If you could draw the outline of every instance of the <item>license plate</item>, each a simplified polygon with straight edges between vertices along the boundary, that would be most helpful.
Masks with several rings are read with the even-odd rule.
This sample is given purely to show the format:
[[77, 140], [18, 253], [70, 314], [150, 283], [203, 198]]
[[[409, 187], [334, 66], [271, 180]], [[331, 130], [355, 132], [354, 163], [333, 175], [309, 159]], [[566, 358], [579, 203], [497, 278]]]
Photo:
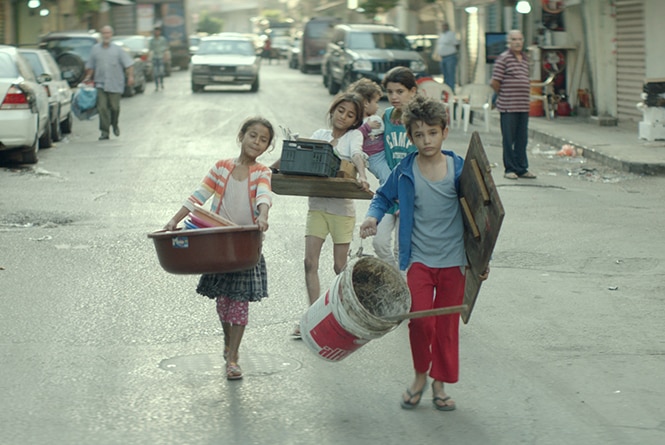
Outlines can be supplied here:
[[220, 82], [230, 82], [234, 80], [234, 77], [232, 76], [213, 76], [213, 81]]

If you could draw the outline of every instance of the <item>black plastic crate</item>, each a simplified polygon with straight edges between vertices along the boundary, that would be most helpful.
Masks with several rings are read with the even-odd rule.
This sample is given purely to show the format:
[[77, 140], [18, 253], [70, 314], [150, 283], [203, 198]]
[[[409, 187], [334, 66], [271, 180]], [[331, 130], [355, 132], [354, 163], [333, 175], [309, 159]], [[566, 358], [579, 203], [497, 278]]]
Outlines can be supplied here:
[[284, 140], [283, 144], [279, 170], [284, 174], [317, 176], [324, 177], [335, 177], [339, 169], [341, 161], [334, 153], [332, 145], [323, 141], [303, 140]]

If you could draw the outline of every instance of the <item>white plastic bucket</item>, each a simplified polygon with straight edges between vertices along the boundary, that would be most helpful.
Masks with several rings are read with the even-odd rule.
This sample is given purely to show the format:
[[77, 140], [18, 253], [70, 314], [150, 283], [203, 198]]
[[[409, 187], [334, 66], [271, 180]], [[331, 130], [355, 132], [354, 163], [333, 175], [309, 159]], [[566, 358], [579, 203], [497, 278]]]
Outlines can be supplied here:
[[400, 321], [390, 321], [383, 318], [408, 313], [411, 302], [409, 290], [401, 274], [390, 265], [374, 257], [364, 257], [349, 262], [345, 268], [333, 281], [329, 290], [314, 303], [303, 316], [300, 325], [302, 338], [306, 345], [317, 355], [323, 359], [335, 362], [340, 361], [371, 340], [379, 338], [399, 325]]

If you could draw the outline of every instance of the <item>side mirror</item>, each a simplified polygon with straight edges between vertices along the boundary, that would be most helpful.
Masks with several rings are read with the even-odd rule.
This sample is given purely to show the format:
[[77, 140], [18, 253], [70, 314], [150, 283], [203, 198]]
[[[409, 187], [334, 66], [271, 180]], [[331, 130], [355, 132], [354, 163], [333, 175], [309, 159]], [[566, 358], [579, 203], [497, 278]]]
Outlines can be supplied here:
[[337, 44], [336, 45], [340, 47], [340, 49], [344, 49], [344, 45], [345, 46], [343, 41], [339, 41], [335, 43]]

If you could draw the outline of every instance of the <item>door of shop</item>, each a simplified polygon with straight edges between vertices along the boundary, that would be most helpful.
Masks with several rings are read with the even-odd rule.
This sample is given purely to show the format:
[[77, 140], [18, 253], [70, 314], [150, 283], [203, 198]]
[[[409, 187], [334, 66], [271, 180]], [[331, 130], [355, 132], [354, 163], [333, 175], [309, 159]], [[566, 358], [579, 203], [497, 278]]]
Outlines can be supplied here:
[[615, 0], [616, 12], [617, 87], [617, 118], [620, 123], [636, 123], [642, 119], [642, 114], [636, 107], [636, 103], [640, 101], [640, 97], [646, 72], [644, 4], [644, 0]]

